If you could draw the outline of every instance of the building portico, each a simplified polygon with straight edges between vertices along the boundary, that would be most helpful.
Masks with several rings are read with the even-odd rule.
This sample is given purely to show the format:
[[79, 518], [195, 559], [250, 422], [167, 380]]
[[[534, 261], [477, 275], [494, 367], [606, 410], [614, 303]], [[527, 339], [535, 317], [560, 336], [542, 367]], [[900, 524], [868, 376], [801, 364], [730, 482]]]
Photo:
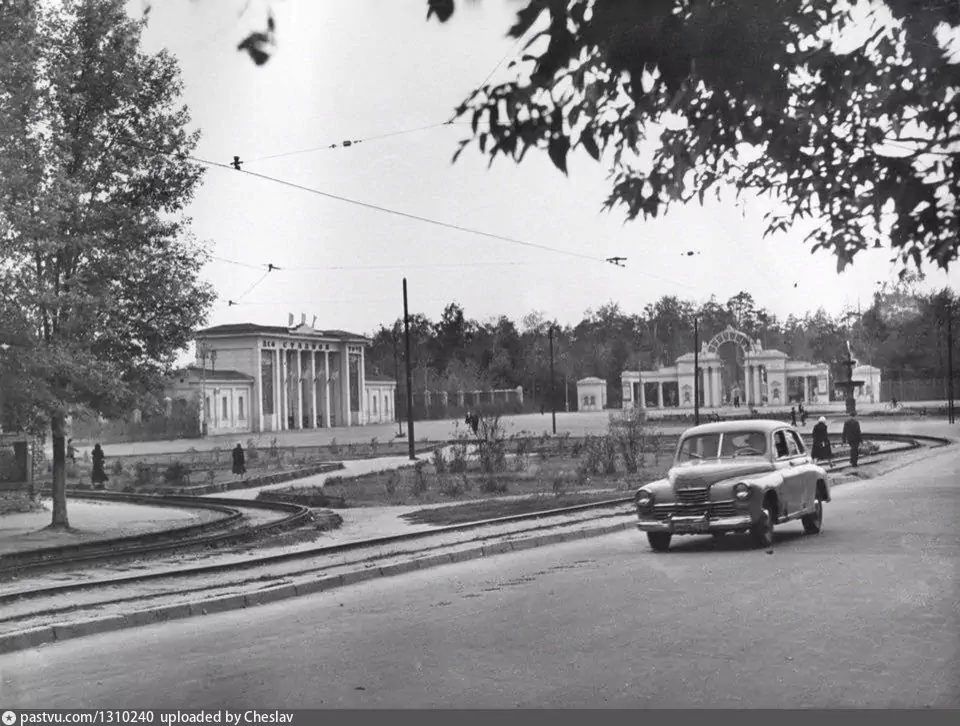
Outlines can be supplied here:
[[214, 370], [228, 369], [249, 375], [254, 381], [251, 405], [251, 431], [260, 432], [353, 426], [362, 426], [367, 422], [365, 368], [365, 348], [370, 342], [365, 337], [338, 330], [318, 330], [304, 321], [297, 327], [265, 326], [247, 323], [223, 325], [201, 330], [196, 337], [198, 365]]

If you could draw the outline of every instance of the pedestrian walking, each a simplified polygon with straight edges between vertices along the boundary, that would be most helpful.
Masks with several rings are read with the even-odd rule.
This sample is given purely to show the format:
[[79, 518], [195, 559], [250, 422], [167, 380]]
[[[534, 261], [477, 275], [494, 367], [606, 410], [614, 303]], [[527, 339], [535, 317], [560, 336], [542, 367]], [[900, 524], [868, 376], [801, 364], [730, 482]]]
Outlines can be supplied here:
[[104, 489], [108, 478], [105, 472], [105, 455], [100, 444], [96, 443], [92, 452], [92, 466], [91, 479], [93, 488], [98, 489]]
[[76, 458], [77, 450], [73, 444], [72, 438], [67, 440], [67, 446], [66, 457], [71, 463], [76, 464]]
[[795, 427], [797, 426], [797, 418], [796, 411], [795, 407], [791, 407], [790, 413], [791, 421], [791, 425]]
[[800, 418], [801, 426], [805, 426], [807, 419], [807, 412], [801, 401], [798, 406], [798, 411]]
[[831, 445], [829, 439], [827, 422], [825, 417], [821, 416], [818, 421], [814, 426], [812, 432], [812, 456], [815, 461], [829, 461], [830, 467], [833, 468]]
[[857, 467], [859, 458], [859, 449], [862, 439], [861, 427], [855, 413], [851, 413], [850, 416], [844, 424], [841, 442], [849, 445], [850, 449], [850, 463], [852, 467]]
[[233, 450], [232, 455], [233, 460], [232, 469], [233, 474], [240, 477], [246, 473], [245, 462], [245, 454], [242, 445], [238, 442], [236, 446]]

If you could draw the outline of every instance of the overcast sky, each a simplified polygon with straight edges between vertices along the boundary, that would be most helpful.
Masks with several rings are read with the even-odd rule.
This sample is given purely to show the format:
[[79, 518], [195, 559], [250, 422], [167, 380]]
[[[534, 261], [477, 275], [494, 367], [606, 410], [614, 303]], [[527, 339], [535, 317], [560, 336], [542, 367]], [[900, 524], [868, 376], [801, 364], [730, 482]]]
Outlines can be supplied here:
[[[609, 188], [605, 169], [583, 153], [572, 156], [567, 179], [542, 154], [530, 153], [520, 167], [499, 159], [490, 170], [478, 151], [468, 149], [454, 166], [449, 160], [469, 126], [444, 126], [338, 148], [264, 159], [269, 156], [422, 127], [447, 121], [454, 107], [497, 66], [514, 44], [504, 36], [520, 3], [510, 0], [461, 3], [450, 23], [426, 22], [424, 0], [285, 0], [275, 3], [279, 48], [270, 62], [258, 68], [235, 45], [251, 30], [266, 26], [266, 3], [251, 0], [154, 0], [145, 42], [149, 52], [165, 46], [180, 59], [185, 87], [184, 99], [203, 135], [196, 155], [226, 164], [239, 154], [246, 169], [363, 202], [597, 258], [627, 256], [626, 268], [503, 242], [401, 218], [223, 169], [210, 169], [190, 211], [197, 236], [212, 241], [214, 256], [245, 265], [280, 266], [248, 293], [264, 272], [217, 259], [204, 271], [221, 295], [209, 323], [286, 324], [288, 314], [317, 316], [317, 326], [368, 333], [402, 315], [401, 279], [407, 276], [411, 310], [437, 319], [446, 303], [459, 300], [469, 317], [481, 319], [505, 314], [516, 320], [535, 309], [568, 324], [579, 320], [585, 310], [615, 300], [630, 314], [668, 293], [703, 302], [712, 295], [723, 301], [744, 289], [781, 318], [824, 306], [831, 314], [869, 300], [878, 283], [896, 275], [887, 249], [860, 254], [854, 267], [838, 276], [834, 256], [803, 245], [804, 229], [762, 239], [764, 202], [738, 207], [731, 192], [725, 201], [673, 209], [665, 219], [625, 223], [621, 211], [600, 211]], [[929, 270], [927, 287], [960, 286], [960, 274]], [[494, 79], [507, 79], [509, 71], [503, 62]], [[131, 13], [140, 12], [141, 0], [131, 0]]]

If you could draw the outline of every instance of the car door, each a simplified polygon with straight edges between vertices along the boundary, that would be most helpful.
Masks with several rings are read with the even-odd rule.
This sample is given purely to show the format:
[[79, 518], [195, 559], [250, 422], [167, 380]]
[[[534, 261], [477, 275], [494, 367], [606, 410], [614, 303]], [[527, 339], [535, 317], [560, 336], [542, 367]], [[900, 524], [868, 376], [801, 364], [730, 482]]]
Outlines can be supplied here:
[[790, 514], [798, 510], [801, 506], [804, 472], [802, 464], [802, 456], [789, 429], [784, 428], [775, 431], [773, 435], [775, 461], [775, 465], [782, 478], [782, 483], [779, 494], [781, 509], [781, 514], [785, 513]]
[[797, 431], [791, 429], [790, 434], [793, 439], [798, 450], [800, 463], [795, 467], [800, 473], [800, 493], [799, 506], [803, 509], [807, 509], [813, 506], [816, 494], [817, 473], [812, 463], [812, 459], [801, 437]]

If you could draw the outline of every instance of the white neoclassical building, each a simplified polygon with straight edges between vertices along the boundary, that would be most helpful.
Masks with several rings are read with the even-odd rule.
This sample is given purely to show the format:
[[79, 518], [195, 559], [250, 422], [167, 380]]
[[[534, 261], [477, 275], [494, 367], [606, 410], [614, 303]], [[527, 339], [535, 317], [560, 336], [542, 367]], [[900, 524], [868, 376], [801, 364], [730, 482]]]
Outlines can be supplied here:
[[[782, 351], [764, 349], [760, 343], [741, 332], [729, 327], [703, 344], [699, 355], [701, 407], [709, 408], [740, 404], [747, 407], [787, 406], [797, 403], [824, 403], [830, 400], [830, 373], [828, 364], [789, 360]], [[624, 371], [621, 376], [624, 407], [661, 408], [671, 407], [694, 408], [694, 353], [687, 353], [677, 359], [674, 366], [648, 371]], [[879, 368], [861, 365], [854, 368], [854, 378], [868, 382], [857, 398], [869, 398], [871, 393], [879, 390]], [[719, 355], [723, 345], [733, 345], [741, 354], [735, 367]]]
[[181, 371], [168, 389], [168, 398], [185, 397], [191, 391], [203, 401], [202, 416], [208, 434], [274, 431], [352, 426], [393, 421], [396, 381], [383, 376], [366, 376], [364, 350], [371, 342], [363, 336], [339, 330], [321, 330], [307, 324], [304, 316], [299, 326], [269, 326], [247, 323], [221, 325], [201, 330], [196, 334], [197, 364]]

